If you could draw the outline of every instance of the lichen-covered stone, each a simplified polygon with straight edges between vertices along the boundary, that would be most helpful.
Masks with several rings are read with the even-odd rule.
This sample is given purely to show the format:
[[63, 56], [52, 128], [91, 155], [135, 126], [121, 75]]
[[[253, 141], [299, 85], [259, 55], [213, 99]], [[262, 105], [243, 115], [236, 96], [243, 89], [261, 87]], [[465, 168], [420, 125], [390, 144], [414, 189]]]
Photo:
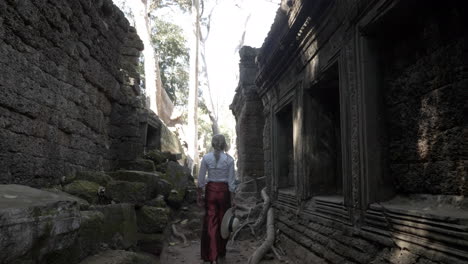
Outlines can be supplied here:
[[101, 212], [104, 216], [104, 223], [102, 231], [103, 241], [113, 248], [126, 249], [136, 245], [137, 224], [135, 210], [133, 204], [123, 203], [121, 204], [99, 205], [95, 206], [95, 210]]
[[143, 204], [146, 199], [147, 195], [147, 191], [146, 184], [139, 182], [117, 181], [113, 181], [107, 186], [106, 193], [111, 199], [119, 203]]
[[176, 208], [180, 207], [184, 199], [187, 190], [195, 187], [194, 181], [189, 169], [180, 165], [176, 162], [170, 161], [168, 164], [166, 173], [162, 177], [166, 180], [171, 183], [173, 188], [167, 197], [166, 197], [169, 205]]
[[159, 174], [155, 172], [132, 171], [126, 170], [120, 170], [113, 172], [108, 172], [115, 180], [133, 182], [138, 182], [146, 184], [147, 194], [146, 199], [151, 199], [157, 196], [158, 192], [158, 188]]
[[164, 178], [170, 182], [174, 185], [174, 189], [180, 190], [190, 186], [194, 186], [193, 179], [193, 178], [190, 172], [190, 169], [187, 168], [182, 166], [176, 162], [172, 161], [171, 160], [168, 164], [166, 173]]
[[121, 169], [128, 170], [141, 171], [150, 172], [154, 172], [155, 170], [155, 166], [153, 161], [148, 159], [135, 159], [137, 160], [129, 161], [123, 161], [119, 162], [119, 166]]
[[75, 243], [81, 221], [80, 218], [79, 206], [76, 200], [72, 199], [67, 195], [44, 191], [21, 185], [0, 185], [0, 263], [41, 263], [46, 255], [69, 248]]
[[148, 206], [144, 206], [136, 211], [138, 227], [139, 232], [148, 234], [153, 233], [161, 233], [166, 227], [168, 223], [169, 219], [169, 215], [170, 211], [166, 208], [161, 208]]
[[78, 197], [62, 191], [63, 190], [61, 190], [54, 188], [45, 188], [47, 189], [42, 189], [42, 190], [55, 193], [61, 196], [67, 197], [71, 200], [73, 200], [77, 202], [79, 206], [81, 211], [88, 210], [89, 206], [90, 208], [90, 203], [87, 201]]
[[155, 165], [158, 165], [163, 163], [169, 160], [170, 158], [170, 153], [166, 152], [164, 153], [158, 150], [152, 150], [144, 155], [144, 158], [153, 161]]
[[163, 195], [158, 195], [157, 197], [151, 200], [145, 202], [145, 205], [155, 207], [165, 208], [167, 206]]
[[80, 250], [80, 256], [83, 257], [91, 255], [96, 253], [99, 249], [100, 245], [104, 240], [104, 225], [109, 224], [104, 222], [105, 218], [103, 213], [99, 211], [81, 211], [81, 226], [79, 230], [78, 243]]
[[105, 187], [110, 182], [113, 180], [110, 176], [103, 172], [95, 171], [80, 171], [82, 172], [77, 172], [75, 180], [84, 180], [97, 183], [98, 184]]
[[65, 186], [64, 187], [64, 191], [70, 194], [75, 195], [87, 201], [92, 204], [96, 204], [98, 200], [97, 192], [98, 192], [99, 185], [96, 183], [88, 181], [82, 180], [77, 180]]

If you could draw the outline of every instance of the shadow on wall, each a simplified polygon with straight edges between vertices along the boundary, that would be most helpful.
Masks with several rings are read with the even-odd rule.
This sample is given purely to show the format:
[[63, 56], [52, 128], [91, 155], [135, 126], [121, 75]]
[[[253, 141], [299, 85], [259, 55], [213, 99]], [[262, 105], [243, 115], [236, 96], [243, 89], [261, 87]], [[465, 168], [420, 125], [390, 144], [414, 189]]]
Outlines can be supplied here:
[[[399, 21], [388, 22], [389, 26], [382, 31], [381, 40], [382, 67], [384, 72], [385, 102], [386, 106], [388, 139], [388, 160], [390, 171], [394, 178], [396, 187], [399, 193], [420, 193], [454, 195], [468, 195], [468, 187], [464, 174], [463, 153], [464, 146], [463, 127], [466, 96], [465, 90], [468, 83], [466, 64], [468, 56], [468, 31], [461, 26], [468, 22], [463, 13], [463, 8], [446, 8], [436, 1], [431, 1], [419, 6], [418, 18], [407, 10], [413, 10], [407, 7], [403, 10], [394, 10], [401, 13], [397, 17]], [[397, 36], [389, 46], [385, 36]], [[404, 19], [410, 19], [417, 23], [406, 23]], [[403, 27], [395, 26], [395, 23], [402, 23]]]

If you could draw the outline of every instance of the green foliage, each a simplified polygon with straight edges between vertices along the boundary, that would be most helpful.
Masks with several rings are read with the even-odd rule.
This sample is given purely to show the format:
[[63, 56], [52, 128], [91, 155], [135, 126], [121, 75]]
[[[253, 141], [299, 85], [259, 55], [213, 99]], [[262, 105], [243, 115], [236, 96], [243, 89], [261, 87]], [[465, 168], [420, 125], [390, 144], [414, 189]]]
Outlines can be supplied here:
[[163, 19], [153, 16], [152, 18], [154, 25], [151, 36], [154, 48], [159, 60], [159, 64], [163, 86], [169, 96], [175, 105], [187, 105], [189, 75], [189, 50], [187, 46], [187, 42], [183, 34], [183, 29], [179, 26]]
[[166, 7], [172, 7], [174, 6], [179, 8], [183, 11], [185, 12], [190, 11], [190, 9], [192, 5], [192, 0], [155, 0], [152, 2], [151, 9], [153, 10]]

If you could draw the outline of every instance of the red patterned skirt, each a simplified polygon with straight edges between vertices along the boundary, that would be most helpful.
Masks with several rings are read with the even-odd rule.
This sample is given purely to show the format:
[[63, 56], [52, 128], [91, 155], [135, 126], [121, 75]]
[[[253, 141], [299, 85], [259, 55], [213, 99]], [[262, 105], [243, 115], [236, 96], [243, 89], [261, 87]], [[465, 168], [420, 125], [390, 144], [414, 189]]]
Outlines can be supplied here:
[[226, 249], [227, 239], [222, 239], [220, 229], [222, 219], [225, 213], [230, 207], [231, 204], [230, 199], [230, 194], [228, 184], [223, 182], [210, 182], [206, 185], [205, 196], [205, 214], [201, 239], [201, 258], [205, 261], [216, 261], [218, 257], [222, 257], [226, 255]]

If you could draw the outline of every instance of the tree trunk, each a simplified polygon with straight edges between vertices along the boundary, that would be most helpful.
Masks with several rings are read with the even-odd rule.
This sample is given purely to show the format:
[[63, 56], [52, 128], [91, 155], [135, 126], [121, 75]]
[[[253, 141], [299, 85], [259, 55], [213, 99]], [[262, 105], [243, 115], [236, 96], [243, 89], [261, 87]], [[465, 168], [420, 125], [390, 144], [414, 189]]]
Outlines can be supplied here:
[[142, 0], [138, 1], [135, 1], [135, 5], [131, 5], [134, 15], [135, 19], [135, 26], [138, 33], [144, 45], [143, 55], [144, 57], [145, 86], [146, 95], [149, 99], [149, 108], [158, 115], [158, 103], [161, 101], [157, 98], [159, 93], [158, 88], [161, 89], [157, 84], [160, 80], [158, 63], [157, 59], [155, 55], [154, 49], [151, 43], [151, 27], [150, 22], [148, 16], [150, 1], [146, 0]]
[[[216, 6], [216, 4], [211, 10], [209, 14], [206, 18], [206, 32], [205, 36], [202, 36], [200, 24], [198, 24], [200, 34], [199, 38], [201, 45], [201, 54], [200, 54], [202, 65], [202, 71], [206, 80], [206, 87], [209, 93], [204, 93], [205, 97], [205, 100], [210, 103], [206, 103], [209, 112], [209, 116], [212, 123], [212, 130], [213, 136], [220, 133], [218, 122], [218, 115], [219, 117], [218, 109], [215, 108], [213, 101], [213, 94], [212, 96], [210, 81], [208, 71], [208, 65], [206, 59], [206, 42], [208, 38], [210, 33], [211, 23], [211, 17], [213, 13]], [[203, 0], [201, 0], [203, 5]]]
[[199, 161], [198, 154], [198, 91], [199, 79], [198, 81], [199, 69], [198, 65], [199, 63], [199, 43], [200, 29], [199, 25], [200, 21], [199, 12], [199, 0], [192, 0], [192, 10], [194, 35], [192, 38], [194, 41], [190, 56], [190, 77], [188, 109], [188, 128], [187, 139], [189, 156], [191, 156], [193, 160], [193, 163], [191, 167], [192, 175], [196, 176]]

